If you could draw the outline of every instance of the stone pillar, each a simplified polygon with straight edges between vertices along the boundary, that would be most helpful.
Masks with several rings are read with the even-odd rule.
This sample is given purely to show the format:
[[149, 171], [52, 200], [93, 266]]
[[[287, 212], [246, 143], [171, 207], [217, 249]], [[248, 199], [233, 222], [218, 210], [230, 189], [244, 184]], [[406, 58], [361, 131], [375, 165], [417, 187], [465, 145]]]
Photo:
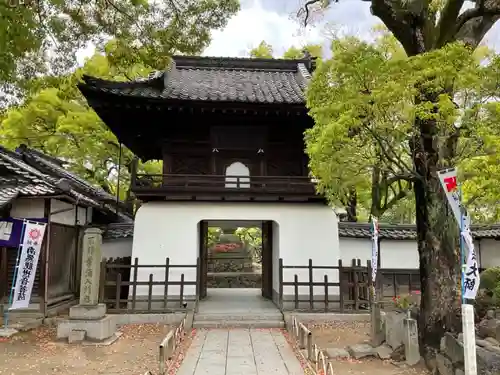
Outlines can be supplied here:
[[112, 342], [116, 340], [116, 323], [114, 317], [106, 315], [106, 305], [99, 302], [100, 265], [102, 258], [102, 253], [101, 249], [102, 241], [102, 236], [101, 231], [97, 228], [87, 228], [84, 234], [82, 246], [82, 262], [80, 292], [80, 297], [79, 304], [70, 308], [69, 320], [62, 321], [58, 324], [57, 335], [58, 338], [68, 338], [68, 341], [75, 342], [82, 341], [86, 339], [99, 342]]
[[100, 265], [102, 257], [102, 252], [101, 248], [102, 242], [102, 237], [101, 230], [97, 228], [89, 228], [85, 230], [83, 241], [81, 275], [80, 294], [80, 305], [87, 306], [98, 306], [100, 274]]
[[380, 306], [379, 302], [373, 302], [371, 308], [371, 344], [373, 347], [377, 347], [381, 345], [385, 340], [385, 331], [383, 325]]
[[418, 331], [417, 320], [410, 318], [406, 318], [403, 320], [404, 332], [404, 344], [406, 363], [411, 366], [416, 365], [420, 360], [420, 356], [418, 336]]

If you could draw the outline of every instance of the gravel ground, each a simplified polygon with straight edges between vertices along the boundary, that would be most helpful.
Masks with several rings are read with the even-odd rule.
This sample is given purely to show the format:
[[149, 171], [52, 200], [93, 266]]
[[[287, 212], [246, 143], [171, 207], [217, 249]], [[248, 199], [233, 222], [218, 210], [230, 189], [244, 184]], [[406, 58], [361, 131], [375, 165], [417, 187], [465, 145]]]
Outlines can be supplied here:
[[[57, 341], [54, 328], [41, 327], [35, 330], [17, 335], [7, 340], [0, 341], [0, 374], [18, 375], [33, 374], [50, 375], [54, 374], [93, 375], [143, 375], [147, 370], [158, 371], [158, 345], [169, 330], [169, 326], [158, 324], [139, 324], [122, 326], [120, 330], [123, 334], [114, 344], [104, 347], [73, 345]], [[185, 340], [174, 357], [174, 362], [182, 359], [182, 351], [190, 340]]]
[[[370, 339], [370, 322], [331, 322], [333, 323], [315, 324], [311, 324], [307, 325], [312, 332], [314, 342], [322, 349], [333, 348], [342, 348], [351, 345], [365, 342]], [[359, 360], [349, 359], [340, 360], [338, 359], [332, 363], [335, 374], [366, 375], [431, 375], [422, 364], [413, 368], [405, 366], [397, 366], [389, 361], [383, 361], [374, 357]]]

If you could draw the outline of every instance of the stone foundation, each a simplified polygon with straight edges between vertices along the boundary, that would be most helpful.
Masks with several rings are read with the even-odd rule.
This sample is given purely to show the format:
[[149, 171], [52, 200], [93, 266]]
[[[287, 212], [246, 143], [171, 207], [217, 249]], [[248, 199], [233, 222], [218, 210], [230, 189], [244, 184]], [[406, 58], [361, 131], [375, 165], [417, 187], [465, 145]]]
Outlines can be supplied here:
[[207, 284], [208, 288], [261, 288], [262, 284], [262, 276], [260, 273], [248, 272], [225, 272], [223, 273], [214, 273], [208, 274], [207, 279]]

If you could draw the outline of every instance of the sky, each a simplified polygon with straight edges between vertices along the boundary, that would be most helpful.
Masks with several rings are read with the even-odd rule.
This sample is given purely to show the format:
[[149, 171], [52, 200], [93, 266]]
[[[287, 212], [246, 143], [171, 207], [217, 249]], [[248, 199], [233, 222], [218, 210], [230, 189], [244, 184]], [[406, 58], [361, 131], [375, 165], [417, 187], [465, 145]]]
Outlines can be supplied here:
[[[375, 25], [382, 23], [377, 17], [371, 15], [368, 2], [357, 0], [340, 0], [330, 6], [328, 10], [314, 20], [314, 26], [306, 29], [300, 27], [293, 16], [304, 0], [241, 0], [241, 9], [239, 13], [231, 18], [224, 30], [217, 30], [213, 32], [211, 45], [204, 51], [203, 55], [210, 56], [244, 57], [249, 55], [249, 51], [263, 40], [272, 45], [274, 49], [275, 57], [279, 57], [291, 46], [301, 47], [309, 43], [320, 43], [325, 45], [325, 50], [329, 50], [328, 33], [332, 30], [341, 34], [352, 34], [364, 39], [371, 39], [372, 29]], [[500, 52], [500, 20], [487, 34], [483, 43], [488, 45]], [[80, 63], [93, 53], [93, 46], [78, 52], [77, 56]]]

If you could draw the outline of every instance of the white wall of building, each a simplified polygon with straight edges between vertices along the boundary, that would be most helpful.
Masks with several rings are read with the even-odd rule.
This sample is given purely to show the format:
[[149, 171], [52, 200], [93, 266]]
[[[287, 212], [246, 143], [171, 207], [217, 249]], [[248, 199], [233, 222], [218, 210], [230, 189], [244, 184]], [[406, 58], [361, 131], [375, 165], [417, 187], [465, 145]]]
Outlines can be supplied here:
[[[85, 225], [91, 222], [91, 210], [83, 207], [78, 207], [73, 204], [56, 199], [51, 199], [51, 210], [54, 214], [51, 215], [51, 222], [74, 226], [76, 211], [78, 212], [77, 221], [77, 225]], [[11, 216], [17, 218], [44, 218], [44, 198], [20, 198], [13, 201], [11, 211]], [[64, 209], [68, 209], [68, 211], [54, 213]]]
[[[416, 240], [396, 240], [382, 239], [380, 245], [380, 256], [381, 268], [392, 269], [419, 269], [419, 260]], [[361, 259], [362, 265], [366, 265], [366, 261], [371, 260], [371, 239], [367, 238], [353, 238], [341, 237], [339, 241], [340, 245], [341, 258], [344, 265], [350, 265], [353, 258], [357, 259]], [[479, 255], [479, 263], [482, 268], [496, 267], [500, 266], [500, 241], [492, 239], [481, 239], [475, 241], [476, 250]]]
[[476, 241], [476, 249], [478, 249], [480, 264], [480, 268], [499, 267], [500, 265], [500, 241], [493, 239], [481, 239], [480, 241]]
[[[338, 222], [336, 213], [328, 206], [307, 204], [226, 202], [219, 203], [203, 202], [149, 202], [142, 205], [136, 214], [133, 240], [132, 257], [139, 257], [139, 264], [163, 264], [166, 257], [170, 257], [171, 264], [196, 264], [199, 248], [198, 223], [203, 220], [269, 220], [274, 222], [273, 255], [273, 289], [278, 289], [278, 270], [277, 259], [283, 258], [284, 265], [306, 266], [310, 257], [315, 265], [336, 264], [339, 257]], [[164, 281], [165, 269], [158, 268], [140, 269], [138, 280], [147, 281], [151, 272], [155, 281]], [[186, 281], [196, 280], [195, 268], [187, 269], [171, 269], [170, 280], [180, 280], [180, 274], [184, 272]], [[292, 270], [284, 271], [284, 281], [293, 281], [294, 275], [298, 275], [300, 281], [306, 281], [308, 277], [308, 270]], [[314, 277], [315, 281], [322, 281], [326, 272], [332, 282], [338, 281], [338, 272], [331, 270], [315, 270]], [[185, 289], [185, 295], [195, 295], [195, 288], [188, 285]], [[137, 295], [147, 294], [147, 287], [137, 287]], [[160, 296], [163, 292], [163, 287], [155, 287], [153, 293]], [[180, 288], [173, 286], [168, 291], [173, 294], [178, 294]], [[293, 294], [293, 287], [284, 288], [284, 294]], [[308, 294], [306, 286], [298, 292]], [[321, 286], [314, 293], [322, 294]], [[339, 293], [332, 288], [331, 294]]]
[[132, 257], [132, 245], [133, 241], [132, 238], [120, 238], [118, 239], [112, 239], [108, 240], [104, 239], [102, 245], [102, 258], [115, 258]]

